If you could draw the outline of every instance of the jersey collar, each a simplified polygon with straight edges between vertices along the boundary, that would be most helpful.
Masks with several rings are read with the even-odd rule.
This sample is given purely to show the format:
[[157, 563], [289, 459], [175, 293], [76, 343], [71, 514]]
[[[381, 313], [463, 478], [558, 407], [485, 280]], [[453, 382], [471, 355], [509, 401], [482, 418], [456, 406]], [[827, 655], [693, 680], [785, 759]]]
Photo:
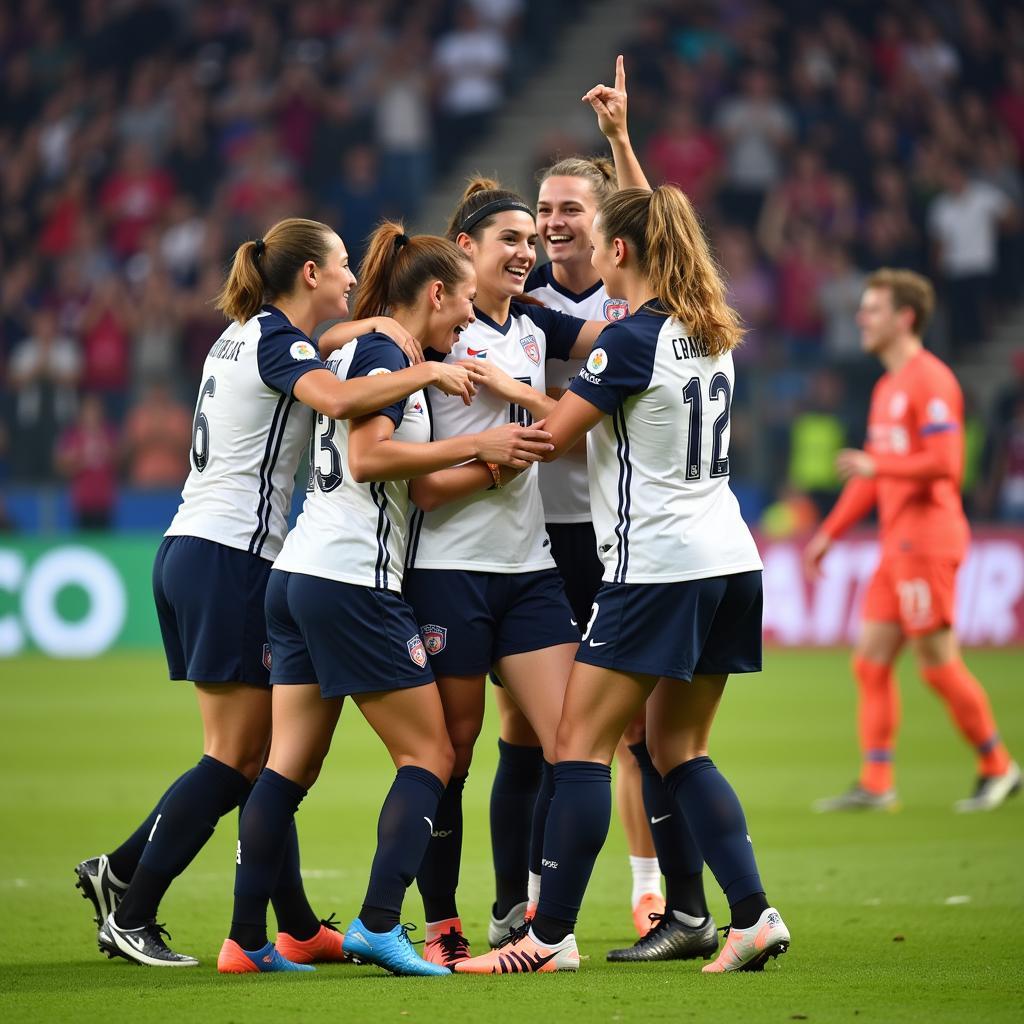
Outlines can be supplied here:
[[511, 308], [510, 309], [509, 316], [504, 325], [500, 325], [474, 306], [474, 313], [476, 319], [492, 329], [503, 335], [507, 335], [511, 327], [513, 319]]
[[541, 272], [547, 285], [560, 294], [574, 302], [579, 303], [597, 293], [603, 286], [603, 281], [598, 278], [597, 282], [582, 292], [576, 293], [558, 283], [553, 272], [553, 264], [549, 262], [541, 268]]

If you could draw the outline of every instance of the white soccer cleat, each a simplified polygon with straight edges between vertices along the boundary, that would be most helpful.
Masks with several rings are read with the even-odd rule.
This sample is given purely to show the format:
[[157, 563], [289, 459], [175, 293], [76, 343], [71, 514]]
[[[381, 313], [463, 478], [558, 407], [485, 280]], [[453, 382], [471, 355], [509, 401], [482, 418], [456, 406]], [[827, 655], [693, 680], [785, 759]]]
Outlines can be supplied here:
[[994, 810], [1009, 798], [1020, 790], [1022, 783], [1021, 770], [1017, 762], [1011, 762], [1006, 772], [1000, 775], [990, 776], [980, 776], [977, 780], [974, 792], [971, 797], [956, 802], [954, 808], [957, 813], [971, 813]]
[[722, 951], [714, 961], [702, 968], [702, 973], [719, 973], [737, 971], [762, 971], [768, 959], [777, 957], [789, 950], [790, 934], [777, 910], [769, 907], [761, 915], [756, 923], [747, 929], [741, 930], [730, 927]]
[[500, 918], [496, 918], [492, 912], [488, 927], [488, 942], [491, 948], [495, 948], [507, 938], [513, 930], [524, 925], [529, 905], [527, 901], [522, 901], [511, 908], [507, 914]]

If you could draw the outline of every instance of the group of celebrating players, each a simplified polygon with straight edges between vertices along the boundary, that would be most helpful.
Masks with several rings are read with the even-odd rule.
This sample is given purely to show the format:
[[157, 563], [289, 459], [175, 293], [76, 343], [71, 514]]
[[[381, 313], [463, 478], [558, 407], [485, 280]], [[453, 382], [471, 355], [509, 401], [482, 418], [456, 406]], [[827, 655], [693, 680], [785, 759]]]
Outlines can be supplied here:
[[[729, 414], [734, 385], [732, 351], [742, 337], [694, 210], [676, 187], [650, 188], [628, 142], [624, 69], [619, 57], [615, 85], [586, 93], [615, 160], [565, 159], [542, 173], [537, 214], [521, 197], [485, 179], [470, 183], [442, 239], [382, 223], [370, 238], [351, 318], [310, 342], [317, 323], [349, 316], [348, 295], [355, 283], [342, 240], [325, 224], [289, 218], [238, 249], [217, 305], [232, 322], [207, 357], [194, 418], [191, 473], [154, 565], [154, 592], [171, 678], [193, 681], [203, 722], [204, 757], [170, 786], [140, 826], [116, 850], [78, 865], [78, 884], [96, 908], [100, 951], [151, 966], [193, 966], [198, 960], [170, 949], [156, 917], [161, 898], [230, 810], [240, 808], [233, 916], [217, 965], [222, 973], [310, 971], [315, 963], [356, 959], [404, 975], [535, 973], [579, 969], [574, 926], [611, 818], [611, 760], [621, 746], [638, 942], [608, 955], [614, 961], [714, 958], [703, 971], [757, 970], [789, 948], [790, 932], [766, 897], [740, 801], [707, 753], [711, 726], [729, 675], [761, 669], [761, 561], [729, 486]], [[361, 909], [343, 933], [314, 913], [303, 890], [294, 815], [323, 765], [345, 697], [350, 697], [393, 757], [396, 775], [379, 814], [376, 849]], [[472, 956], [457, 907], [464, 788], [489, 689], [499, 695], [501, 734], [491, 807], [496, 889], [486, 954]], [[986, 719], [976, 727], [987, 770], [1009, 792], [1013, 766]], [[421, 957], [401, 920], [402, 901], [415, 878], [425, 907], [426, 941]], [[731, 919], [723, 949], [702, 888], [705, 863], [726, 895]], [[311, 467], [303, 512], [287, 533], [293, 477], [307, 444]], [[814, 542], [813, 563], [863, 500]], [[854, 463], [850, 474], [881, 477], [883, 469]], [[278, 919], [276, 940], [267, 939], [268, 903]], [[535, 269], [538, 235], [551, 263]]]

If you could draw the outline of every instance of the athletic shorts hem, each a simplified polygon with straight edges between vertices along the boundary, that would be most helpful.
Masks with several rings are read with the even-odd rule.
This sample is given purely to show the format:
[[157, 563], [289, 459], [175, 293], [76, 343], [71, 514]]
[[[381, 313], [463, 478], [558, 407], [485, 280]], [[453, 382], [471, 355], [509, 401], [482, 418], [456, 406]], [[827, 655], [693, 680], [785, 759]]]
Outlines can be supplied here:
[[575, 660], [582, 663], [630, 674], [639, 674], [691, 682], [695, 675], [731, 675], [759, 673], [763, 670], [762, 665], [749, 662], [737, 663], [729, 667], [718, 667], [710, 668], [703, 666], [698, 666], [691, 669], [684, 669], [678, 666], [666, 667], [612, 658], [604, 658], [587, 650], [584, 655], [582, 644]]
[[[361, 684], [341, 683], [333, 685], [318, 684], [322, 699], [332, 699], [374, 693], [386, 693], [428, 685], [434, 682], [434, 677], [431, 673], [427, 678], [418, 677], [402, 680], [389, 679], [385, 682], [377, 684]], [[272, 686], [281, 685], [302, 685], [304, 681], [297, 680], [291, 681], [274, 679], [271, 683]]]
[[542, 643], [528, 643], [522, 646], [514, 645], [514, 649], [508, 649], [496, 650], [494, 658], [495, 662], [503, 658], [547, 649], [568, 644], [579, 644], [580, 640], [579, 632], [574, 630], [572, 635], [563, 641], [552, 641], [548, 638]]

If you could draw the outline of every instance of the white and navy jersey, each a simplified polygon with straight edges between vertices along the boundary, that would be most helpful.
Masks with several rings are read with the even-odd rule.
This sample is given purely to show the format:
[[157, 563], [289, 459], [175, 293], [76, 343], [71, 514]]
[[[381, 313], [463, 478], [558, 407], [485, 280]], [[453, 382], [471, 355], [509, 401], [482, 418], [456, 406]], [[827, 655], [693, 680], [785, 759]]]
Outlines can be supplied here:
[[[401, 592], [410, 505], [408, 480], [362, 483], [352, 480], [348, 458], [349, 420], [334, 420], [320, 413], [314, 425], [310, 450], [310, 476], [304, 507], [273, 566], [277, 569], [375, 588]], [[402, 351], [390, 338], [374, 332], [359, 338], [332, 354], [326, 365], [343, 380], [399, 371], [410, 364]], [[430, 439], [430, 420], [424, 393], [420, 391], [379, 411], [395, 423], [394, 439], [405, 442], [424, 443]]]
[[166, 534], [200, 537], [273, 560], [279, 551], [286, 532], [296, 468], [309, 437], [313, 411], [291, 397], [295, 383], [305, 372], [326, 368], [311, 340], [274, 307], [266, 304], [260, 313], [243, 323], [233, 322], [212, 347], [204, 363], [203, 378], [194, 414], [190, 459], [191, 469], [182, 492], [182, 502]]
[[762, 569], [759, 555], [729, 485], [730, 409], [734, 378], [732, 354], [715, 357], [677, 321], [647, 306], [638, 313], [605, 328], [570, 390], [607, 414], [588, 434], [590, 490], [594, 525], [606, 583], [650, 583], [697, 579]]
[[[591, 520], [586, 451], [571, 451], [555, 462], [540, 464], [538, 470], [540, 487], [546, 522], [561, 523], [585, 523]], [[601, 280], [580, 294], [561, 286], [554, 277], [551, 263], [533, 269], [527, 280], [524, 291], [549, 307], [586, 320], [617, 321], [628, 315], [628, 305], [624, 300], [610, 299]], [[547, 368], [547, 387], [566, 390], [584, 364], [585, 360], [569, 360], [565, 362], [551, 363]]]
[[[408, 557], [409, 568], [458, 569], [484, 572], [517, 573], [554, 567], [544, 523], [536, 463], [500, 489], [477, 493], [416, 517]], [[489, 360], [507, 373], [544, 393], [546, 358], [567, 359], [584, 321], [540, 306], [513, 302], [508, 320], [501, 326], [477, 310], [475, 322], [461, 334], [446, 361], [473, 359]], [[481, 431], [512, 422], [527, 426], [533, 421], [529, 412], [481, 388], [469, 408], [457, 397], [431, 393], [434, 436], [441, 439]]]

